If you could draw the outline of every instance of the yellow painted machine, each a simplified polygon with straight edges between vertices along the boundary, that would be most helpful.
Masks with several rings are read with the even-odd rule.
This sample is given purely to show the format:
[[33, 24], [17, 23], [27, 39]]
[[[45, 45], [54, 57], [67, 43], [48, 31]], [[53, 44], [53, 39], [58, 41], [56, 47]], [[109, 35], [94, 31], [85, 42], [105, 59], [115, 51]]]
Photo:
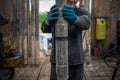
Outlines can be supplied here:
[[15, 47], [11, 46], [11, 43], [9, 38], [4, 38], [3, 41], [3, 52], [1, 54], [3, 55], [1, 61], [0, 60], [1, 64], [1, 67], [9, 68], [13, 68], [23, 63], [24, 62], [24, 58], [22, 54], [19, 53]]
[[[15, 67], [19, 66], [19, 65], [24, 63], [24, 56], [23, 55], [19, 53], [17, 49], [11, 45], [11, 43], [10, 38], [3, 38], [2, 35], [4, 34], [0, 33], [0, 73], [1, 71], [0, 75], [2, 74], [3, 76], [2, 77], [0, 76], [0, 80], [8, 80], [12, 80], [12, 79], [14, 76], [14, 71]], [[3, 74], [7, 74], [7, 76], [10, 76], [6, 79], [6, 78], [7, 77]]]

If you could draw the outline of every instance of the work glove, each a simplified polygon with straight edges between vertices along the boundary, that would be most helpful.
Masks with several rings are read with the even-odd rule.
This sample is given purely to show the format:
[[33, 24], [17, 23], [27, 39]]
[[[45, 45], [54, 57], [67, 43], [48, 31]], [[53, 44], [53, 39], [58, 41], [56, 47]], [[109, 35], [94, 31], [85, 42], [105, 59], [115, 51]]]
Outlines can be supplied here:
[[74, 23], [77, 19], [77, 15], [75, 13], [73, 9], [70, 5], [67, 4], [63, 7], [62, 12], [64, 19], [65, 19], [69, 22], [70, 22]]
[[58, 19], [59, 13], [59, 9], [57, 5], [53, 5], [51, 8], [47, 18], [47, 21], [48, 25], [53, 24], [55, 24]]

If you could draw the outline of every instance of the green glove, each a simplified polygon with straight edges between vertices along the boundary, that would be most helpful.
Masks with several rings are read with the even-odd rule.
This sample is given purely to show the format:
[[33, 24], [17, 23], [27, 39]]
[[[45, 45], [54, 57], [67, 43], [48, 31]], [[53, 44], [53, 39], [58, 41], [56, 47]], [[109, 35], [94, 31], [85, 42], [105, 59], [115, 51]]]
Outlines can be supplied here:
[[77, 16], [74, 11], [72, 7], [70, 5], [66, 4], [63, 8], [62, 11], [63, 17], [68, 21], [73, 23], [77, 20]]
[[55, 24], [58, 19], [59, 13], [59, 9], [57, 5], [53, 5], [51, 8], [47, 18], [47, 21], [49, 25], [51, 24]]

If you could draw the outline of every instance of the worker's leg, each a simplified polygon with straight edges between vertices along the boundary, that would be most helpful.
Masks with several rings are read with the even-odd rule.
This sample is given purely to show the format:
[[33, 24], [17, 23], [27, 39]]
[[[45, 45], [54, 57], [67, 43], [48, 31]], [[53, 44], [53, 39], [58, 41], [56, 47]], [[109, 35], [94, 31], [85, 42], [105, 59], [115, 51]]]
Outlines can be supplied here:
[[50, 80], [57, 80], [56, 71], [56, 65], [53, 63], [51, 63], [51, 69]]
[[67, 80], [82, 80], [83, 78], [83, 70], [84, 72], [83, 68], [83, 64], [79, 64], [81, 65], [73, 65], [69, 66], [69, 79]]
[[83, 80], [84, 70], [83, 64], [79, 65], [78, 65], [76, 73], [76, 80]]

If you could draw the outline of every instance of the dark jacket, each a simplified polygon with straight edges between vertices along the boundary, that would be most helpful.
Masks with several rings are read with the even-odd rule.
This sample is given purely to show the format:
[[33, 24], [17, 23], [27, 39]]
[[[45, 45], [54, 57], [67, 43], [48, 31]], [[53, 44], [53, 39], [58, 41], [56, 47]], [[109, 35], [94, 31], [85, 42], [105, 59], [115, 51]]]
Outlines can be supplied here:
[[[74, 10], [75, 12], [78, 16], [78, 20], [74, 23], [68, 23], [68, 55], [69, 65], [75, 65], [84, 63], [85, 59], [85, 57], [82, 46], [82, 30], [85, 30], [89, 28], [89, 23], [88, 16], [87, 12], [79, 9], [80, 8], [75, 8]], [[42, 25], [42, 31], [45, 33], [52, 33], [52, 46], [53, 46], [52, 50], [51, 59], [50, 59], [52, 63], [53, 63], [57, 62], [54, 60], [56, 59], [55, 56], [55, 29], [54, 25], [55, 26], [54, 24], [48, 25], [47, 25], [45, 21], [44, 21]]]

